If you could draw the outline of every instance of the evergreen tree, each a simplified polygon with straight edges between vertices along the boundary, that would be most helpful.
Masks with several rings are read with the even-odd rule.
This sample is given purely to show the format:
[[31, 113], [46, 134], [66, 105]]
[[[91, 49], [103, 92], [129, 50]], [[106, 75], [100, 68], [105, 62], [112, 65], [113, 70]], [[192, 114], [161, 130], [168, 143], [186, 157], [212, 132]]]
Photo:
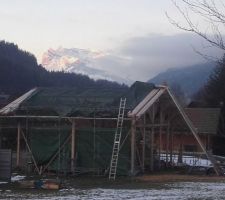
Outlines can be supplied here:
[[225, 99], [225, 54], [222, 59], [218, 62], [218, 65], [210, 77], [208, 82], [205, 87], [204, 95], [206, 103], [211, 106], [220, 106], [224, 107]]
[[222, 59], [218, 62], [218, 65], [210, 77], [209, 80], [205, 86], [205, 87], [202, 92], [203, 95], [202, 96], [204, 101], [208, 108], [209, 107], [220, 107], [221, 109], [221, 116], [218, 129], [218, 134], [224, 137], [225, 137], [225, 54]]
[[4, 41], [0, 41], [0, 93], [5, 93], [10, 95], [15, 98], [29, 90], [35, 87], [79, 87], [84, 89], [89, 87], [126, 88], [127, 86], [123, 85], [113, 82], [104, 80], [100, 80], [96, 81], [91, 79], [87, 76], [79, 74], [62, 72], [50, 72], [45, 69], [40, 65], [38, 65], [37, 61], [34, 55], [31, 54], [18, 48], [18, 46], [12, 43], [8, 43]]

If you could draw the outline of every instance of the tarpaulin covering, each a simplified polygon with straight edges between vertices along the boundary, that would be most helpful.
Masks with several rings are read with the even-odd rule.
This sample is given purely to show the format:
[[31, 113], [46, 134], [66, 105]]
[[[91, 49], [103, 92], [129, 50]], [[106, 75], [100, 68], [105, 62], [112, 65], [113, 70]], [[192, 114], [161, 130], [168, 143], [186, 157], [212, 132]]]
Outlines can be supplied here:
[[[76, 130], [75, 147], [76, 156], [75, 163], [75, 171], [78, 170], [82, 173], [83, 172], [92, 172], [102, 174], [106, 173], [109, 168], [112, 151], [114, 140], [115, 129], [109, 128], [99, 128], [95, 129], [90, 128], [88, 129], [80, 129]], [[32, 151], [37, 164], [45, 166], [58, 151], [59, 147], [67, 140], [71, 133], [71, 129], [67, 128], [60, 129], [58, 128], [54, 129], [38, 128], [30, 128], [30, 141]], [[70, 171], [71, 161], [70, 163], [71, 140], [69, 140], [67, 144], [62, 149], [48, 168], [49, 170], [53, 170], [57, 171], [66, 172]], [[129, 136], [123, 144], [121, 150], [119, 154], [118, 167], [118, 174], [123, 175], [127, 175], [129, 171], [130, 165], [130, 159]], [[122, 134], [121, 143], [123, 142], [129, 130], [125, 127]]]
[[[127, 113], [133, 109], [136, 105], [142, 101], [149, 92], [155, 88], [154, 84], [139, 82], [135, 82], [131, 87], [117, 88], [100, 87], [96, 88], [86, 88], [86, 89], [78, 87], [66, 88], [39, 88], [33, 93], [17, 105], [13, 112], [8, 114], [28, 116], [36, 116], [32, 120], [36, 121], [36, 127], [29, 126], [30, 143], [33, 154], [39, 166], [41, 165], [45, 166], [57, 152], [59, 148], [71, 134], [71, 126], [69, 127], [57, 126], [49, 129], [44, 126], [45, 122], [40, 119], [38, 121], [38, 116], [44, 116], [44, 118], [48, 118], [48, 116], [55, 116], [62, 117], [66, 116], [79, 117], [90, 117], [88, 118], [102, 117], [106, 118], [117, 117], [119, 108], [120, 98], [127, 98], [125, 117], [127, 117]], [[75, 166], [79, 169], [94, 169], [99, 170], [103, 173], [109, 169], [116, 126], [116, 124], [114, 129], [103, 126], [89, 128], [84, 123], [82, 129], [76, 129], [76, 151]], [[55, 158], [48, 169], [53, 170], [67, 171], [70, 170], [71, 162], [71, 145], [69, 141]], [[130, 155], [129, 136], [119, 154], [118, 173], [126, 175], [128, 173], [130, 166]], [[129, 127], [125, 127], [123, 130], [122, 139], [128, 134]]]
[[77, 116], [88, 117], [93, 116], [94, 113], [96, 117], [110, 117], [118, 115], [118, 108], [121, 96], [122, 97], [127, 99], [126, 110], [128, 111], [133, 109], [155, 86], [149, 83], [136, 82], [129, 88], [89, 88], [83, 89], [77, 87], [67, 88], [38, 88], [35, 94], [22, 102], [14, 114], [21, 115], [25, 114], [28, 115], [48, 116], [52, 115], [63, 116]]

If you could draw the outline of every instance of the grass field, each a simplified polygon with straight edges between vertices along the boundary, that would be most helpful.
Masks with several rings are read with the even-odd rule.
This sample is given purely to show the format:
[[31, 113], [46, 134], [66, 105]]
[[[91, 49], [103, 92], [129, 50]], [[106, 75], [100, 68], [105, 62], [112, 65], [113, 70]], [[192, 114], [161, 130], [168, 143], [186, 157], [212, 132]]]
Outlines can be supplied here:
[[32, 189], [21, 189], [18, 183], [16, 182], [5, 184], [0, 184], [0, 199], [52, 199], [56, 200], [63, 199], [83, 199], [105, 200], [124, 199], [140, 200], [155, 199], [225, 199], [225, 177], [207, 176], [194, 176], [170, 174], [160, 174], [158, 175], [148, 175], [131, 178], [119, 178], [115, 181], [110, 181], [106, 178], [92, 177], [83, 177], [62, 179], [62, 188], [57, 191], [52, 191]]

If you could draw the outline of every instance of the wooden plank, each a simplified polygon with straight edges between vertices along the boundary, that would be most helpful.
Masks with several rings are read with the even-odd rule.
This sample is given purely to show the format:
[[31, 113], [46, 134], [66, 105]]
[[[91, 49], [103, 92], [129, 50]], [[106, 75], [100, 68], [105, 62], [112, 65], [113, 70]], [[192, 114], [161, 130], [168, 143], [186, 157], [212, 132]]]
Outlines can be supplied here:
[[140, 118], [155, 102], [165, 91], [165, 89], [163, 88], [159, 90], [156, 95], [155, 94], [153, 98], [151, 98], [151, 100], [147, 103], [146, 103], [144, 107], [136, 114], [136, 117]]
[[1, 109], [0, 110], [0, 114], [7, 114], [11, 113], [17, 109], [20, 105], [20, 104], [26, 100], [27, 100], [37, 92], [37, 88], [33, 88], [35, 89], [32, 89], [15, 100], [7, 105]]
[[137, 105], [129, 115], [130, 116], [135, 116], [146, 104], [147, 103], [155, 96], [160, 89], [153, 89], [141, 102]]

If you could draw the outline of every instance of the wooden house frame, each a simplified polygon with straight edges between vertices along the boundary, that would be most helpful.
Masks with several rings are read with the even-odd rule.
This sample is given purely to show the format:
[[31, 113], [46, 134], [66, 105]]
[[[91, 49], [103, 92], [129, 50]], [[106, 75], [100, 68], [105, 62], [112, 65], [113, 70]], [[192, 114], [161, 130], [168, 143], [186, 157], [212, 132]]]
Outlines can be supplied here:
[[[127, 132], [125, 139], [130, 138], [130, 171], [131, 175], [135, 175], [138, 168], [141, 167], [142, 172], [145, 172], [145, 167], [146, 159], [150, 160], [150, 170], [154, 171], [154, 146], [156, 134], [158, 138], [158, 154], [160, 155], [162, 151], [162, 137], [166, 137], [166, 164], [172, 160], [173, 151], [172, 147], [173, 137], [173, 133], [175, 129], [181, 130], [193, 135], [197, 143], [200, 147], [202, 151], [213, 164], [215, 171], [218, 175], [221, 173], [214, 161], [211, 154], [207, 150], [200, 137], [198, 131], [193, 124], [170, 90], [167, 86], [157, 86], [146, 95], [138, 105], [127, 113], [127, 117], [124, 119], [128, 125], [130, 123], [130, 131]], [[94, 128], [97, 121], [107, 121], [116, 125], [117, 117], [81, 117], [59, 116], [9, 115], [11, 113], [19, 107], [21, 103], [30, 98], [37, 92], [36, 87], [0, 110], [0, 118], [6, 120], [12, 119], [17, 121], [17, 144], [16, 163], [18, 167], [20, 164], [20, 147], [21, 138], [23, 138], [26, 144], [28, 150], [31, 154], [34, 165], [38, 174], [44, 173], [53, 159], [60, 153], [60, 149], [64, 147], [68, 143], [70, 143], [71, 149], [70, 159], [71, 167], [71, 172], [74, 172], [75, 167], [76, 143], [76, 131], [78, 127], [86, 123], [90, 123], [93, 124]], [[20, 123], [30, 119], [41, 120], [51, 120], [55, 121], [64, 120], [70, 123], [71, 132], [67, 138], [44, 168], [38, 166], [25, 133], [24, 132], [25, 125]], [[150, 146], [150, 152], [146, 152], [146, 145]], [[149, 158], [145, 158], [147, 154]]]

